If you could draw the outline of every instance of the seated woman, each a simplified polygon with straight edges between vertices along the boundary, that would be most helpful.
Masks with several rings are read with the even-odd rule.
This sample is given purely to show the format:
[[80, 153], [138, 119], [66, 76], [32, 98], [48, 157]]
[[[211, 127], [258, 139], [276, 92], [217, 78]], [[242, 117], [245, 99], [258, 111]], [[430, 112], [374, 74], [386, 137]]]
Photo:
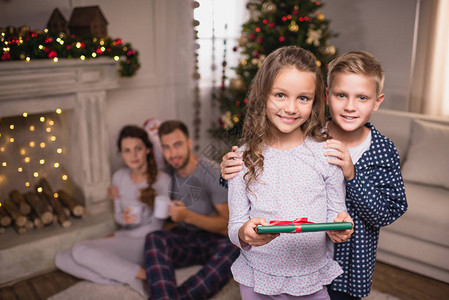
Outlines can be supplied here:
[[146, 234], [161, 229], [164, 221], [153, 216], [153, 210], [155, 197], [163, 196], [168, 198], [168, 187], [170, 179], [166, 173], [158, 170], [154, 156], [154, 149], [145, 130], [136, 126], [125, 126], [121, 131], [117, 142], [119, 151], [127, 167], [120, 169], [113, 174], [112, 185], [109, 189], [109, 197], [114, 200], [114, 210], [115, 220], [120, 227], [113, 237], [104, 238], [79, 242], [71, 249], [66, 249], [59, 252], [56, 257], [56, 266], [63, 271], [77, 277], [99, 283], [115, 284], [120, 283], [128, 284], [132, 288], [146, 297], [145, 272], [143, 268], [144, 257], [143, 252]]

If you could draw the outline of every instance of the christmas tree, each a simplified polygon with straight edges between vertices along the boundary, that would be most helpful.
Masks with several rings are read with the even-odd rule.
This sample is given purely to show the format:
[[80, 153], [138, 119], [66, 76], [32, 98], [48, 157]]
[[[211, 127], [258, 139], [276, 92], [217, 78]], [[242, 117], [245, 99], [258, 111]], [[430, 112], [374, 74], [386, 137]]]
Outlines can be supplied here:
[[[337, 55], [336, 48], [329, 43], [329, 38], [337, 36], [329, 30], [329, 22], [319, 10], [323, 5], [320, 1], [302, 0], [254, 0], [246, 4], [250, 14], [249, 20], [242, 25], [242, 32], [237, 45], [232, 51], [239, 51], [241, 55], [240, 63], [235, 67], [236, 77], [229, 79], [223, 74], [221, 90], [214, 97], [219, 101], [222, 114], [220, 120], [221, 130], [225, 129], [227, 134], [220, 133], [219, 136], [235, 140], [239, 137], [243, 123], [247, 92], [252, 79], [268, 54], [280, 47], [288, 45], [295, 45], [311, 51], [317, 57], [317, 63], [325, 75], [328, 63]], [[222, 64], [226, 66], [226, 60]]]

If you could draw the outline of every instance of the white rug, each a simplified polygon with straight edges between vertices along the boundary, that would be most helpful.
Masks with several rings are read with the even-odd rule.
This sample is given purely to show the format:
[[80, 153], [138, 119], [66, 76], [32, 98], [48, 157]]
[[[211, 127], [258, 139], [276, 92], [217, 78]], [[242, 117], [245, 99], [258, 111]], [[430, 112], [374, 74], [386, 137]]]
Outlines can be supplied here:
[[[47, 299], [50, 300], [124, 300], [122, 299], [131, 300], [146, 300], [136, 292], [127, 286], [123, 285], [107, 285], [94, 283], [86, 281], [81, 281], [65, 290]], [[223, 300], [236, 300], [240, 299], [237, 283], [233, 282], [225, 287], [220, 293], [212, 298], [214, 300], [222, 299]], [[363, 299], [366, 300], [400, 300], [400, 299], [384, 293], [374, 290], [373, 290], [369, 296]]]
[[[48, 300], [126, 300], [147, 300], [138, 293], [126, 285], [114, 285], [100, 284], [87, 281], [81, 281], [72, 286], [47, 299]], [[238, 283], [232, 280], [217, 294], [210, 300], [237, 300], [241, 299], [240, 296]], [[177, 283], [183, 282], [199, 270], [202, 266], [192, 266], [185, 268], [176, 270]]]
[[[50, 300], [125, 300], [146, 300], [138, 293], [126, 285], [110, 285], [94, 283], [87, 281], [80, 281], [74, 285], [47, 299]], [[241, 300], [240, 296], [238, 283], [232, 280], [216, 295], [210, 300]], [[199, 270], [202, 266], [193, 266], [191, 267], [176, 270], [176, 274], [177, 282], [183, 282]], [[370, 295], [363, 300], [400, 300], [400, 299], [384, 293], [374, 290], [372, 290]]]

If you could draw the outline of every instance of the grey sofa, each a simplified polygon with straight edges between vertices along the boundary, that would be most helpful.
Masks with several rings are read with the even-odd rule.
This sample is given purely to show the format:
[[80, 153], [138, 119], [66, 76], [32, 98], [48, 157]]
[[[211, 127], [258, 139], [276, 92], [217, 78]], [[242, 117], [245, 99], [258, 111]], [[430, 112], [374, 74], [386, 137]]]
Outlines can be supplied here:
[[394, 142], [398, 150], [401, 160], [401, 170], [404, 178], [406, 194], [409, 207], [407, 212], [394, 223], [381, 229], [377, 258], [380, 261], [449, 283], [449, 119], [389, 110], [380, 110], [372, 115], [371, 121], [378, 130]]

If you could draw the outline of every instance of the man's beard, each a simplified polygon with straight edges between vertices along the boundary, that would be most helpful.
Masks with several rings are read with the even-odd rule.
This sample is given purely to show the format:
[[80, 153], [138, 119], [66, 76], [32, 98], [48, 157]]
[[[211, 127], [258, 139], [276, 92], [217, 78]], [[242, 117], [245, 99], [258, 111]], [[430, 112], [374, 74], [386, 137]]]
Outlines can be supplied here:
[[[187, 155], [185, 159], [181, 164], [180, 166], [175, 168], [177, 170], [184, 169], [182, 168], [186, 167], [190, 160], [190, 150], [188, 147], [187, 151]], [[173, 165], [172, 167], [174, 167]]]

